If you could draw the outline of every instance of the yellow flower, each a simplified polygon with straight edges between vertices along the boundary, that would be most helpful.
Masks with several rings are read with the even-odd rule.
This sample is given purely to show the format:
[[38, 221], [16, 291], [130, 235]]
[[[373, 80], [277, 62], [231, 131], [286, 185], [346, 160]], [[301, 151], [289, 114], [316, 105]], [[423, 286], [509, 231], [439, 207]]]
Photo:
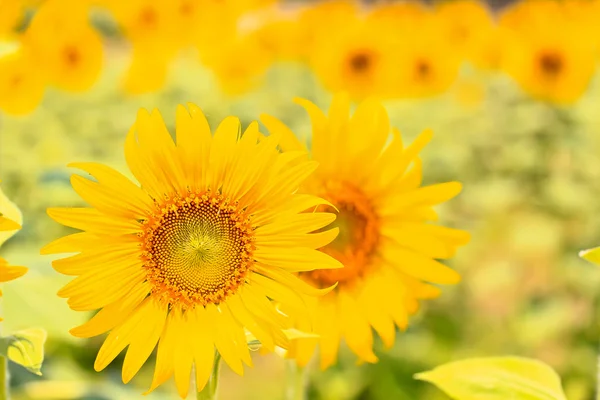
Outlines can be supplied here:
[[140, 94], [152, 92], [160, 90], [164, 85], [167, 79], [170, 64], [170, 60], [165, 57], [157, 56], [152, 52], [148, 53], [144, 47], [140, 48], [134, 44], [132, 51], [132, 60], [127, 70], [123, 79], [123, 89], [130, 94]]
[[302, 29], [302, 25], [296, 19], [278, 14], [263, 13], [260, 17], [259, 26], [249, 34], [255, 36], [262, 47], [275, 59], [280, 60], [305, 61], [309, 47], [310, 36]]
[[[253, 35], [241, 35], [229, 38], [224, 38], [219, 41], [218, 46], [208, 50], [202, 55], [202, 60], [205, 66], [212, 70], [222, 91], [228, 95], [237, 95], [242, 94], [252, 89], [260, 84], [266, 72], [271, 65], [272, 55], [269, 51], [260, 44], [257, 37]], [[242, 62], [239, 60], [247, 60]]]
[[110, 0], [106, 0], [104, 4], [106, 8], [110, 11], [128, 39], [138, 46], [145, 46], [149, 51], [153, 49], [153, 53], [158, 54], [166, 51], [172, 55], [177, 49], [173, 49], [173, 43], [176, 41], [177, 29], [175, 22], [178, 9], [174, 7], [174, 3], [170, 0], [132, 0], [128, 1]]
[[308, 42], [306, 51], [316, 45], [321, 41], [326, 40], [331, 32], [337, 31], [338, 29], [343, 30], [346, 26], [348, 21], [353, 21], [356, 17], [359, 11], [358, 2], [349, 0], [326, 0], [328, 1], [317, 2], [301, 9], [299, 12], [298, 22], [300, 30]]
[[243, 363], [251, 365], [244, 328], [258, 338], [266, 349], [289, 345], [283, 329], [289, 328], [288, 319], [267, 300], [272, 298], [285, 304], [302, 306], [300, 293], [316, 295], [323, 293], [298, 279], [293, 273], [318, 268], [340, 268], [338, 261], [314, 249], [328, 244], [338, 232], [334, 228], [317, 234], [310, 233], [332, 222], [336, 217], [329, 213], [302, 213], [324, 203], [322, 199], [309, 195], [294, 194], [301, 182], [316, 169], [316, 161], [301, 160], [302, 152], [279, 153], [277, 137], [262, 137], [254, 121], [241, 136], [239, 119], [230, 116], [220, 124], [213, 135], [200, 109], [190, 104], [190, 113], [180, 105], [177, 111], [175, 145], [158, 111], [141, 110], [125, 142], [126, 160], [140, 187], [106, 165], [94, 163], [71, 164], [93, 175], [96, 182], [74, 174], [71, 179], [74, 189], [93, 208], [54, 208], [47, 211], [56, 222], [84, 231], [57, 240], [42, 249], [43, 254], [79, 252], [74, 256], [54, 261], [53, 266], [59, 272], [77, 277], [58, 292], [75, 311], [101, 310], [89, 321], [71, 331], [76, 337], [91, 337], [110, 331], [96, 358], [95, 369], [101, 371], [128, 345], [121, 375], [124, 382], [129, 382], [158, 346], [152, 390], [174, 375], [180, 396], [187, 396], [191, 369], [194, 364], [197, 389], [202, 389], [209, 377], [216, 347], [226, 363], [237, 373], [243, 374]]
[[487, 36], [491, 34], [494, 26], [492, 19], [487, 6], [480, 1], [476, 0], [456, 0], [454, 1], [439, 3], [436, 9], [437, 16], [440, 20], [443, 34], [449, 41], [453, 51], [457, 52], [463, 57], [472, 60], [482, 48], [482, 44], [486, 42]]
[[[0, 188], [0, 246], [13, 236], [17, 231], [21, 229], [22, 219], [21, 213], [15, 204], [8, 199]], [[4, 258], [0, 257], [0, 282], [7, 282], [20, 277], [27, 272], [27, 268], [22, 266], [11, 266]], [[0, 296], [3, 294], [0, 290]]]
[[397, 53], [393, 42], [389, 40], [388, 31], [376, 24], [362, 18], [357, 15], [345, 19], [345, 29], [338, 29], [332, 28], [326, 37], [318, 38], [314, 44], [310, 56], [310, 64], [314, 72], [326, 88], [331, 91], [344, 91], [349, 92], [352, 98], [359, 99], [369, 96], [388, 97], [393, 94], [390, 83], [397, 72], [396, 67], [396, 57]]
[[[395, 80], [387, 83], [397, 91], [398, 95], [402, 97], [415, 98], [426, 97], [440, 94], [448, 90], [457, 78], [462, 61], [460, 54], [455, 49], [444, 33], [444, 26], [440, 24], [435, 16], [425, 16], [420, 19], [419, 28], [419, 34], [408, 40], [400, 40], [396, 48], [397, 55]], [[411, 33], [407, 30], [400, 30], [401, 37], [405, 37]]]
[[28, 113], [35, 109], [42, 100], [44, 95], [46, 82], [45, 77], [30, 49], [21, 44], [15, 52], [0, 57], [0, 109], [8, 114], [19, 115]]
[[24, 4], [19, 0], [0, 0], [0, 38], [2, 38], [13, 35], [16, 28], [21, 21], [24, 15]]
[[[103, 59], [103, 49], [100, 35], [89, 25], [86, 4], [71, 0], [47, 0], [39, 9], [32, 20], [25, 34], [25, 39], [30, 47], [35, 50], [38, 61], [44, 66], [49, 82], [59, 88], [70, 91], [79, 92], [89, 89], [97, 80], [101, 72]], [[69, 13], [64, 13], [65, 9], [69, 9]]]
[[[456, 79], [462, 59], [461, 52], [457, 50], [448, 37], [446, 23], [422, 5], [409, 3], [400, 3], [396, 4], [385, 4], [376, 8], [367, 16], [368, 25], [376, 27], [380, 32], [375, 35], [385, 37], [388, 43], [386, 50], [386, 72], [382, 85], [386, 89], [383, 95], [376, 91], [371, 93], [377, 97], [405, 98], [424, 97], [441, 93], [447, 90]], [[410, 36], [410, 40], [405, 39]]]
[[[298, 319], [298, 329], [303, 330], [313, 327], [320, 338], [297, 341], [289, 353], [301, 366], [308, 362], [318, 341], [320, 346], [321, 368], [327, 368], [336, 361], [340, 339], [344, 338], [350, 348], [363, 361], [374, 362], [378, 360], [372, 350], [373, 342], [372, 327], [389, 347], [395, 342], [395, 327], [406, 328], [409, 315], [417, 311], [418, 300], [438, 296], [439, 289], [429, 284], [456, 284], [460, 279], [459, 274], [436, 260], [451, 258], [458, 247], [468, 242], [469, 234], [463, 231], [430, 224], [437, 216], [432, 207], [455, 197], [462, 188], [458, 181], [421, 187], [422, 177], [421, 164], [418, 154], [431, 138], [431, 132], [425, 131], [411, 144], [405, 148], [398, 132], [394, 130], [393, 140], [387, 145], [390, 127], [387, 114], [382, 105], [372, 100], [362, 101], [350, 119], [348, 96], [336, 94], [327, 116], [311, 102], [301, 99], [297, 101], [309, 112], [313, 126], [311, 155], [320, 165], [317, 173], [302, 189], [322, 196], [340, 211], [334, 225], [340, 229], [339, 236], [322, 250], [345, 264], [341, 270], [302, 272], [301, 277], [309, 283], [330, 285], [339, 282], [336, 289], [322, 298], [307, 300], [313, 307], [312, 319]], [[283, 135], [283, 148], [298, 149], [304, 148], [289, 128], [269, 115], [261, 118], [269, 131]]]
[[535, 98], [560, 104], [575, 103], [587, 89], [595, 71], [596, 61], [595, 44], [587, 38], [589, 33], [581, 26], [565, 16], [559, 3], [546, 1], [534, 1], [515, 6], [507, 11], [500, 20], [505, 48], [502, 53], [502, 61], [501, 68], [515, 79], [523, 89]]

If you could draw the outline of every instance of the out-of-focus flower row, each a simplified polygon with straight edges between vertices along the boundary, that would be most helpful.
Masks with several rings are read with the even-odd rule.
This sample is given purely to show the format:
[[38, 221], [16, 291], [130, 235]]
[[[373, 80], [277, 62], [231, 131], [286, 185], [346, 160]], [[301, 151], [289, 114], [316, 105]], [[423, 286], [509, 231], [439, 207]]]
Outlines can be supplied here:
[[419, 98], [443, 93], [453, 84], [462, 65], [468, 63], [483, 71], [507, 72], [529, 93], [536, 98], [562, 104], [575, 102], [585, 91], [596, 69], [600, 43], [600, 0], [555, 1], [551, 0], [523, 0], [494, 14], [482, 2], [470, 0], [443, 1], [428, 7], [418, 2], [365, 5], [357, 2], [333, 1], [314, 3], [279, 3], [273, 0], [239, 0], [223, 2], [214, 0], [0, 0], [0, 36], [4, 42], [0, 57], [0, 109], [13, 114], [29, 113], [42, 101], [47, 85], [75, 93], [90, 89], [101, 74], [105, 52], [120, 48], [114, 35], [109, 35], [114, 28], [131, 43], [131, 61], [121, 84], [127, 92], [135, 94], [159, 90], [165, 82], [170, 64], [186, 50], [196, 49], [201, 63], [213, 72], [224, 91], [231, 94], [243, 93], [259, 83], [272, 63], [292, 61], [308, 65], [327, 89], [348, 91], [355, 99], [373, 95], [383, 98]]

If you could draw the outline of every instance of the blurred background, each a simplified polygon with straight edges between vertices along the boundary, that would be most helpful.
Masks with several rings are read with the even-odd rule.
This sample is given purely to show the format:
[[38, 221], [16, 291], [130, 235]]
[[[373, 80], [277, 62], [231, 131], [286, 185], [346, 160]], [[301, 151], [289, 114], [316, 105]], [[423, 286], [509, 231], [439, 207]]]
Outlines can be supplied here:
[[[292, 100], [299, 95], [327, 108], [333, 92], [345, 90], [357, 101], [370, 95], [383, 100], [393, 123], [410, 143], [422, 129], [432, 128], [436, 136], [422, 154], [425, 184], [456, 180], [463, 182], [464, 192], [439, 210], [442, 224], [471, 231], [472, 241], [449, 263], [464, 276], [461, 285], [444, 288], [441, 298], [426, 303], [390, 352], [379, 351], [381, 361], [375, 365], [356, 365], [355, 357], [343, 349], [338, 365], [324, 372], [311, 372], [309, 399], [336, 400], [357, 399], [440, 400], [448, 398], [429, 384], [413, 380], [413, 374], [452, 360], [478, 356], [517, 355], [539, 358], [559, 371], [569, 400], [593, 400], [596, 371], [600, 270], [578, 257], [578, 251], [600, 245], [600, 88], [596, 66], [600, 53], [600, 1], [587, 0], [395, 2], [233, 0], [50, 0], [46, 1], [0, 0], [0, 174], [3, 190], [24, 213], [24, 228], [0, 250], [12, 264], [30, 266], [29, 274], [2, 287], [2, 334], [26, 327], [42, 327], [49, 331], [42, 377], [38, 377], [11, 363], [13, 399], [59, 400], [141, 399], [151, 380], [152, 362], [127, 386], [120, 383], [122, 356], [101, 373], [93, 372], [93, 362], [103, 338], [76, 339], [67, 332], [91, 316], [72, 311], [54, 294], [70, 279], [53, 271], [50, 257], [38, 256], [40, 247], [66, 233], [45, 215], [48, 206], [76, 206], [82, 204], [69, 185], [69, 161], [101, 161], [125, 172], [123, 142], [139, 107], [159, 108], [172, 130], [177, 103], [193, 102], [203, 109], [213, 126], [227, 115], [239, 115], [244, 126], [264, 112], [277, 116], [301, 134], [310, 134], [310, 120]], [[286, 363], [276, 355], [257, 357], [243, 379], [223, 366], [221, 399], [284, 399]], [[173, 385], [167, 383], [146, 399], [176, 399]]]

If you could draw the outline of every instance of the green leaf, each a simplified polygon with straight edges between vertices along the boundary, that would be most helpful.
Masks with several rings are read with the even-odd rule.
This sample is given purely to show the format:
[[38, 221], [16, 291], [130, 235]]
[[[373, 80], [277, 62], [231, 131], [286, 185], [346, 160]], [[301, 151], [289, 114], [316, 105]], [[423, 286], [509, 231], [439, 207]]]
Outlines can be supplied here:
[[541, 362], [536, 360], [517, 357], [498, 357], [496, 358], [476, 358], [444, 364], [430, 371], [416, 374], [414, 378], [432, 383], [454, 399], [459, 400], [566, 400], [559, 377], [552, 368]]
[[36, 328], [32, 328], [15, 332], [13, 335], [0, 338], [0, 354], [6, 356], [12, 361], [24, 367], [31, 372], [37, 375], [42, 375], [41, 368], [44, 357], [44, 345], [47, 336], [45, 330]]

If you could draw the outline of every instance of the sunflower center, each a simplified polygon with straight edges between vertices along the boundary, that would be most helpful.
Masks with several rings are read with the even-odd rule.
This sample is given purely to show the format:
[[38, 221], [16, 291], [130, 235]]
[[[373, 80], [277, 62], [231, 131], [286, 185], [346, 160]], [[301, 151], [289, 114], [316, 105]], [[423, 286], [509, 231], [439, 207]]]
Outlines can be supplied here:
[[320, 249], [344, 264], [344, 268], [331, 270], [317, 270], [305, 273], [302, 276], [315, 283], [329, 286], [338, 281], [340, 285], [350, 284], [355, 280], [365, 275], [370, 269], [380, 238], [379, 219], [368, 197], [359, 189], [352, 185], [345, 183], [327, 183], [327, 194], [322, 196], [339, 209], [336, 220], [332, 225], [338, 227], [340, 231], [338, 236], [332, 243]]
[[424, 59], [419, 59], [415, 64], [415, 69], [414, 69], [417, 80], [422, 81], [428, 80], [431, 75], [432, 71], [432, 69], [431, 65], [429, 61]]
[[350, 57], [349, 64], [352, 70], [356, 73], [363, 73], [368, 70], [369, 70], [372, 64], [372, 57], [365, 52], [358, 52]]
[[252, 263], [253, 243], [254, 237], [249, 218], [233, 203], [219, 195], [204, 194], [200, 195], [192, 194], [184, 198], [175, 198], [164, 203], [159, 214], [144, 222], [144, 232], [142, 236], [143, 257], [149, 282], [153, 284], [153, 293], [171, 304], [178, 303], [185, 307], [196, 305], [218, 304], [235, 292], [243, 283]]
[[139, 15], [139, 21], [141, 25], [149, 29], [156, 29], [158, 22], [158, 16], [156, 10], [150, 6], [149, 6], [142, 9]]
[[72, 46], [69, 46], [64, 49], [64, 55], [66, 63], [70, 66], [73, 67], [77, 66], [78, 63], [79, 65], [80, 58], [80, 54], [77, 48], [76, 48]]
[[185, 1], [180, 4], [179, 11], [180, 15], [187, 16], [193, 14], [194, 10], [194, 8], [193, 4], [189, 1]]
[[551, 78], [555, 78], [560, 74], [564, 67], [564, 63], [562, 58], [559, 53], [553, 52], [545, 52], [540, 55], [539, 62], [540, 67], [543, 73], [547, 76]]

